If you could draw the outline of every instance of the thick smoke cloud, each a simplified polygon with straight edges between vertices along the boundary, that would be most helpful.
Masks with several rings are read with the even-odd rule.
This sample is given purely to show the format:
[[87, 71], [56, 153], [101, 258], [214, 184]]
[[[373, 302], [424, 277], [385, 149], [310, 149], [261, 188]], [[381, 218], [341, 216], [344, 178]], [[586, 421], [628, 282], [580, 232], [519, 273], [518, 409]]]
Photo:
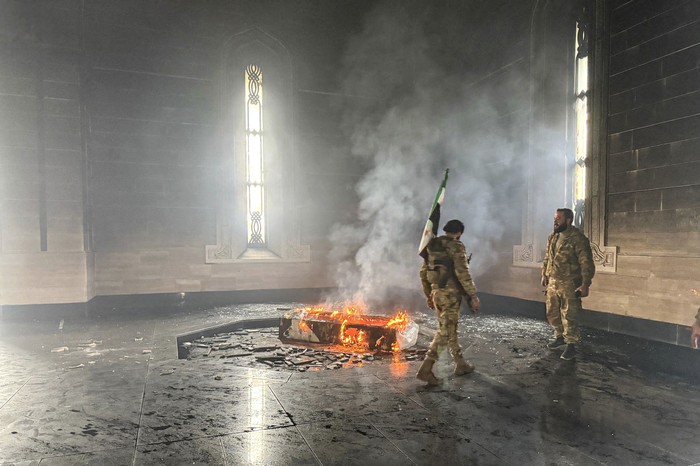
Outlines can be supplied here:
[[[387, 2], [368, 14], [363, 30], [349, 43], [342, 73], [343, 93], [352, 97], [345, 102], [344, 127], [352, 143], [352, 153], [371, 167], [355, 188], [360, 200], [355, 223], [334, 226], [330, 237], [334, 246], [331, 258], [337, 266], [336, 281], [343, 294], [339, 299], [363, 301], [369, 305], [384, 305], [397, 290], [420, 291], [418, 245], [423, 226], [445, 169], [451, 169], [441, 224], [451, 218], [459, 218], [466, 224], [466, 231], [462, 238], [474, 258], [471, 268], [478, 285], [479, 275], [500, 260], [510, 261], [512, 245], [519, 243], [521, 198], [526, 188], [523, 172], [529, 108], [527, 77], [526, 52], [511, 59], [496, 59], [486, 50], [463, 42], [470, 31], [470, 24], [451, 17], [448, 11], [419, 2]], [[478, 17], [470, 21], [483, 28]]]

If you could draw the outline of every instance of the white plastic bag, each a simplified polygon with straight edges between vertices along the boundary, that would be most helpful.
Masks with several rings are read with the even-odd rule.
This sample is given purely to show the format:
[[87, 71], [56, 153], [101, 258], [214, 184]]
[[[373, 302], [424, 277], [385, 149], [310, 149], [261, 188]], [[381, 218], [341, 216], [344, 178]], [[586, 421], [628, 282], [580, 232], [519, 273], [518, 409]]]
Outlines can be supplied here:
[[409, 348], [416, 344], [418, 336], [419, 330], [419, 326], [413, 321], [409, 321], [406, 325], [402, 331], [397, 329], [396, 334], [396, 338], [399, 349], [402, 350]]

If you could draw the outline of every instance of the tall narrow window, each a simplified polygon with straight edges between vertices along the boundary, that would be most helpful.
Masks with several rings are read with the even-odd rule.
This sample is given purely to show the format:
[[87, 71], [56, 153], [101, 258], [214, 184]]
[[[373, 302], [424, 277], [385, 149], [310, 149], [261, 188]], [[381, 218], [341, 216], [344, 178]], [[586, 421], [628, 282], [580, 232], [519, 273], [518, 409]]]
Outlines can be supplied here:
[[574, 126], [574, 162], [572, 190], [572, 205], [575, 215], [574, 223], [579, 228], [583, 227], [584, 217], [584, 210], [586, 195], [586, 169], [588, 130], [588, 99], [589, 95], [588, 70], [588, 26], [585, 20], [586, 16], [585, 11], [576, 22], [576, 45], [574, 83], [575, 87]]
[[297, 163], [295, 146], [293, 142], [293, 61], [284, 43], [267, 31], [254, 27], [229, 37], [222, 51], [217, 86], [221, 90], [220, 125], [224, 129], [219, 147], [222, 166], [227, 168], [217, 175], [218, 195], [216, 199], [216, 213], [217, 217], [216, 244], [206, 244], [205, 251], [207, 263], [310, 262], [310, 245], [301, 243], [300, 215], [295, 215], [301, 204], [293, 189]]
[[248, 65], [245, 70], [245, 120], [247, 191], [247, 219], [248, 247], [261, 248], [266, 248], [265, 213], [264, 157], [263, 106], [263, 77], [261, 68], [257, 65]]

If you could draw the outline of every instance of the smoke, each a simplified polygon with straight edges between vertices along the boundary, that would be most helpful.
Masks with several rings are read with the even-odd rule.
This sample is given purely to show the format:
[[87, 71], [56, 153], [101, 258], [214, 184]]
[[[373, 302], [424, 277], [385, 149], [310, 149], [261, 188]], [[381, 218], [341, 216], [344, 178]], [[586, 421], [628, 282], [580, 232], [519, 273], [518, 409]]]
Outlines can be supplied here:
[[[512, 248], [520, 239], [520, 199], [525, 191], [524, 160], [527, 154], [528, 112], [529, 108], [526, 52], [495, 64], [492, 53], [463, 42], [471, 25], [449, 16], [449, 10], [431, 6], [432, 2], [390, 2], [379, 6], [366, 17], [363, 30], [350, 41], [342, 70], [342, 87], [345, 95], [354, 96], [345, 103], [343, 127], [350, 138], [352, 153], [371, 167], [356, 187], [359, 199], [356, 220], [353, 224], [334, 225], [330, 236], [333, 246], [331, 258], [337, 266], [335, 280], [342, 293], [339, 299], [384, 306], [398, 290], [417, 292], [421, 289], [418, 273], [421, 262], [417, 249], [423, 227], [445, 169], [450, 169], [440, 227], [451, 218], [461, 219], [467, 225], [462, 239], [473, 256], [471, 270], [477, 284], [481, 273], [504, 258], [510, 261]], [[484, 25], [479, 17], [470, 17], [472, 23]]]

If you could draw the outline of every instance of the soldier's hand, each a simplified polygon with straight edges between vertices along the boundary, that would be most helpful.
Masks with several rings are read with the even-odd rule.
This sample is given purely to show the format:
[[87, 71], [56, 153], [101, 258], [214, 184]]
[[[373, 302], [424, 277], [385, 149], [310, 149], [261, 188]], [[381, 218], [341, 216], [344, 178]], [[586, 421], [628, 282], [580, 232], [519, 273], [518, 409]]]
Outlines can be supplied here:
[[691, 345], [693, 349], [698, 349], [699, 344], [700, 340], [700, 328], [697, 324], [693, 324], [691, 328]]
[[589, 294], [589, 286], [587, 285], [583, 285], [579, 287], [574, 291], [578, 292], [580, 297], [587, 297]]
[[541, 284], [543, 287], [547, 287], [549, 281], [548, 276], [544, 275], [542, 275], [541, 280]]
[[435, 309], [435, 305], [433, 300], [432, 297], [428, 297], [426, 300], [427, 307], [433, 310]]
[[470, 297], [470, 307], [473, 313], [479, 311], [480, 307], [480, 302], [479, 297], [475, 295]]

